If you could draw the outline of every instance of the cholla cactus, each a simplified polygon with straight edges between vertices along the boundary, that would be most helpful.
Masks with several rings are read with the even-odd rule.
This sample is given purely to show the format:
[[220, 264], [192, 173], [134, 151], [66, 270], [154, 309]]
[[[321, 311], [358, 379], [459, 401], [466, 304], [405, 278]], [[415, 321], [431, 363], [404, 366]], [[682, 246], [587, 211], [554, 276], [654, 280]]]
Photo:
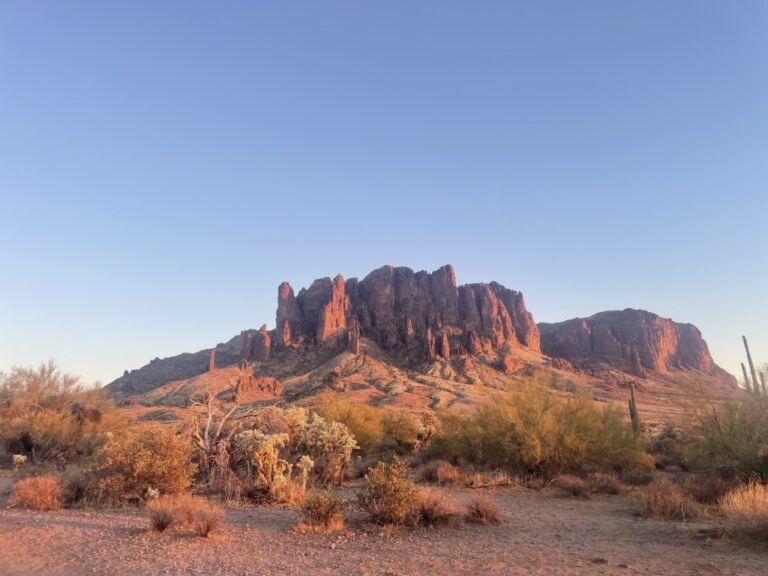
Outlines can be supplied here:
[[325, 482], [340, 483], [343, 478], [343, 473], [350, 462], [352, 451], [358, 448], [356, 441], [345, 425], [337, 422], [328, 422], [316, 414], [312, 414], [309, 420], [297, 430], [296, 440], [297, 448], [305, 451], [319, 463], [322, 470], [321, 479]]
[[309, 418], [309, 413], [306, 408], [296, 407], [291, 407], [284, 411], [283, 417], [286, 424], [288, 433], [290, 437], [291, 452], [296, 452], [300, 441], [300, 430], [306, 425]]
[[28, 459], [26, 455], [20, 454], [13, 454], [12, 458], [14, 470], [18, 471], [20, 467], [26, 463]]
[[308, 477], [310, 471], [314, 466], [314, 461], [310, 457], [306, 455], [302, 455], [301, 457], [295, 465], [295, 468], [299, 470], [300, 475], [299, 478], [299, 482], [302, 488], [302, 489], [306, 489], [306, 485]]
[[420, 416], [420, 424], [417, 436], [417, 443], [415, 449], [417, 453], [421, 451], [431, 443], [432, 438], [436, 432], [436, 428], [437, 420], [433, 412], [425, 409]]
[[153, 488], [150, 486], [148, 486], [144, 496], [144, 499], [147, 503], [158, 499], [160, 495], [159, 489]]
[[243, 454], [250, 471], [251, 466], [256, 468], [259, 481], [264, 482], [267, 486], [271, 486], [276, 475], [275, 468], [279, 460], [278, 452], [280, 448], [286, 445], [289, 440], [288, 434], [275, 434], [267, 435], [257, 430], [246, 430], [236, 435], [233, 439], [233, 444], [236, 450]]

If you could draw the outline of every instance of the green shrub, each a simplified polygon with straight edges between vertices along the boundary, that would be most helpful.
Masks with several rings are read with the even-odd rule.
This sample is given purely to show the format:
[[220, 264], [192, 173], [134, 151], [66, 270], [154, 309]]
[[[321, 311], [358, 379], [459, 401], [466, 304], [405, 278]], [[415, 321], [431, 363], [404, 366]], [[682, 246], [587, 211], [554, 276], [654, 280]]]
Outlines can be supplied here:
[[300, 530], [307, 529], [312, 530], [335, 531], [343, 529], [344, 525], [344, 502], [339, 498], [329, 492], [313, 492], [308, 495], [300, 509], [303, 522], [299, 527]]
[[357, 497], [358, 504], [366, 511], [374, 522], [384, 525], [402, 525], [412, 520], [418, 500], [418, 493], [416, 488], [407, 478], [408, 467], [407, 460], [395, 457], [391, 463], [379, 462], [374, 468], [370, 469], [364, 480], [364, 485]]
[[337, 422], [345, 425], [354, 437], [362, 455], [370, 454], [380, 446], [384, 438], [384, 430], [381, 417], [381, 410], [361, 402], [357, 402], [334, 394], [328, 394], [321, 397], [316, 407], [317, 413], [329, 422]]
[[127, 420], [124, 415], [115, 410], [111, 402], [102, 391], [84, 389], [76, 377], [61, 373], [52, 361], [36, 369], [26, 368], [15, 368], [6, 376], [0, 375], [0, 447], [9, 454], [17, 454], [37, 463], [51, 463], [61, 466], [73, 463], [81, 463], [92, 457], [106, 441], [108, 433], [118, 433], [126, 427]]
[[407, 454], [414, 450], [420, 430], [418, 423], [413, 416], [405, 412], [375, 407], [333, 394], [328, 394], [321, 397], [316, 407], [317, 413], [329, 422], [339, 422], [347, 427], [359, 446], [361, 455], [395, 452], [399, 454]]
[[463, 460], [479, 465], [536, 473], [553, 474], [563, 471], [579, 471], [585, 468], [606, 469], [649, 467], [648, 456], [619, 411], [613, 407], [601, 407], [592, 399], [582, 394], [570, 398], [551, 392], [543, 382], [530, 381], [494, 398], [472, 412], [449, 411], [439, 414], [438, 430], [432, 442], [431, 451], [433, 455], [453, 461]]
[[727, 402], [718, 407], [712, 404], [709, 409], [700, 415], [695, 428], [696, 436], [690, 451], [690, 458], [694, 467], [704, 472], [715, 472], [725, 478], [739, 477], [745, 479], [756, 477], [768, 483], [768, 397], [752, 395], [742, 400]]
[[192, 445], [181, 438], [170, 430], [161, 426], [154, 426], [141, 428], [123, 437], [110, 440], [99, 453], [93, 470], [94, 484], [92, 497], [99, 503], [117, 503], [123, 501], [142, 501], [149, 487], [159, 490], [161, 494], [173, 494], [183, 492], [191, 485], [195, 469], [192, 459], [193, 449]]

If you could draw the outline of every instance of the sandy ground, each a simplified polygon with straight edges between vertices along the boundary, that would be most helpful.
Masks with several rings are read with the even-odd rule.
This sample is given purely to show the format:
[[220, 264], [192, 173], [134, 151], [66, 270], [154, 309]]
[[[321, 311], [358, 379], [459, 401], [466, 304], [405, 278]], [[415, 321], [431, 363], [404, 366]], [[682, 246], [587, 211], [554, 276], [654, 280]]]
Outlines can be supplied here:
[[[390, 534], [357, 526], [341, 534], [299, 534], [291, 531], [297, 517], [293, 510], [268, 507], [244, 507], [227, 509], [227, 527], [207, 540], [184, 532], [156, 534], [147, 531], [148, 519], [139, 512], [99, 512], [72, 510], [58, 512], [0, 511], [0, 573], [4, 575], [137, 575], [141, 574], [230, 575], [315, 574], [326, 575], [438, 575], [453, 574], [515, 575], [520, 574], [566, 575], [761, 575], [768, 574], [768, 551], [741, 547], [729, 541], [701, 536], [705, 525], [644, 520], [633, 515], [630, 496], [602, 496], [584, 500], [558, 498], [525, 490], [505, 489], [484, 492], [496, 499], [505, 520], [499, 525], [406, 530]], [[469, 499], [470, 490], [450, 490], [457, 499]]]

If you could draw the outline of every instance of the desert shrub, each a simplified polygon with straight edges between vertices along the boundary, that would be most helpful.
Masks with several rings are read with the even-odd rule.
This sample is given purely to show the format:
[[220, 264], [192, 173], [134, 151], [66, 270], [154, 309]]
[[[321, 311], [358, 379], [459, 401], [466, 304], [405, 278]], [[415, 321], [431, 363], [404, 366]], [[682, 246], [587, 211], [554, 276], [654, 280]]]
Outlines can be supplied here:
[[581, 478], [577, 476], [568, 474], [560, 474], [552, 480], [551, 485], [567, 495], [578, 497], [584, 497], [588, 496], [589, 490], [588, 484]]
[[190, 487], [196, 467], [192, 462], [193, 446], [168, 429], [161, 426], [153, 426], [141, 428], [123, 437], [110, 440], [100, 452], [93, 468], [94, 484], [92, 496], [97, 503], [115, 503], [123, 501], [141, 501], [148, 488], [158, 489], [162, 494], [172, 494], [182, 492]]
[[390, 463], [379, 462], [374, 468], [370, 469], [364, 480], [364, 485], [357, 496], [357, 500], [362, 509], [366, 511], [374, 522], [385, 525], [402, 525], [411, 520], [416, 505], [418, 501], [418, 493], [416, 487], [407, 479], [407, 460], [395, 457]]
[[177, 521], [176, 507], [174, 502], [166, 498], [162, 498], [151, 502], [146, 506], [150, 516], [150, 523], [152, 530], [159, 532], [163, 532]]
[[420, 430], [419, 426], [414, 417], [405, 412], [375, 407], [333, 394], [328, 394], [321, 397], [316, 407], [317, 413], [329, 422], [337, 422], [346, 426], [356, 441], [362, 455], [378, 454], [393, 452], [400, 454], [406, 454], [414, 450]]
[[746, 399], [724, 403], [719, 407], [711, 404], [708, 409], [699, 415], [695, 430], [696, 436], [690, 449], [690, 458], [694, 467], [704, 472], [715, 472], [726, 478], [739, 477], [745, 479], [756, 477], [768, 483], [768, 397], [751, 395]]
[[295, 453], [308, 454], [314, 462], [314, 468], [317, 472], [321, 482], [326, 484], [331, 483], [340, 484], [343, 479], [345, 472], [351, 463], [352, 452], [357, 449], [357, 443], [348, 429], [344, 424], [337, 422], [329, 422], [315, 414], [311, 414], [306, 422], [297, 427], [293, 434], [292, 442]]
[[454, 485], [458, 484], [462, 481], [463, 475], [459, 469], [448, 462], [444, 460], [434, 460], [424, 465], [420, 472], [420, 479], [425, 482], [437, 484], [442, 486], [447, 485]]
[[194, 508], [187, 514], [191, 516], [191, 524], [196, 534], [201, 537], [208, 537], [210, 533], [219, 528], [224, 523], [224, 512], [220, 505], [204, 498], [196, 498]]
[[366, 455], [376, 451], [383, 441], [384, 437], [384, 428], [382, 424], [381, 410], [369, 405], [336, 395], [326, 394], [321, 397], [316, 407], [317, 413], [327, 421], [340, 423], [346, 426], [356, 441], [362, 455]]
[[684, 490], [694, 498], [699, 504], [715, 504], [721, 501], [724, 495], [736, 486], [736, 482], [725, 480], [717, 476], [707, 475], [686, 478], [683, 486]]
[[689, 465], [688, 458], [686, 452], [687, 441], [681, 429], [670, 426], [666, 426], [652, 441], [650, 445], [649, 451], [653, 458], [656, 468], [661, 469], [676, 467], [682, 470], [687, 470]]
[[768, 543], [768, 486], [754, 481], [730, 491], [721, 499], [721, 509], [726, 518], [726, 531], [735, 536], [757, 541]]
[[511, 476], [506, 472], [502, 470], [495, 470], [490, 472], [486, 471], [478, 471], [472, 474], [467, 485], [471, 488], [492, 488], [510, 486], [522, 485], [523, 481], [521, 478]]
[[48, 475], [29, 477], [21, 480], [15, 484], [12, 490], [9, 503], [11, 507], [18, 507], [44, 511], [57, 510], [61, 508], [62, 498], [62, 488], [58, 481], [55, 477]]
[[343, 529], [344, 525], [344, 512], [345, 504], [341, 499], [329, 492], [312, 492], [305, 499], [300, 509], [301, 515], [303, 522], [300, 528], [307, 528], [313, 530], [335, 531]]
[[0, 377], [0, 445], [6, 452], [27, 457], [33, 461], [63, 465], [83, 462], [94, 455], [105, 443], [108, 433], [118, 433], [125, 428], [126, 418], [115, 409], [111, 402], [101, 390], [85, 390], [76, 377], [61, 373], [52, 361], [36, 369], [26, 368], [14, 368], [9, 375]]
[[404, 455], [409, 454], [414, 451], [419, 441], [420, 427], [416, 419], [410, 414], [404, 411], [390, 410], [384, 410], [381, 419], [384, 435], [383, 441], [378, 449], [383, 452], [393, 452], [400, 455]]
[[646, 486], [652, 482], [655, 476], [651, 471], [639, 469], [629, 469], [622, 471], [620, 477], [622, 482], [630, 486]]
[[419, 491], [413, 516], [413, 521], [423, 526], [432, 527], [454, 525], [460, 524], [461, 514], [455, 501], [448, 497], [445, 493], [435, 490], [422, 490]]
[[86, 501], [93, 486], [93, 480], [86, 469], [77, 465], [69, 465], [56, 475], [62, 488], [62, 501], [67, 505], [71, 506]]
[[597, 472], [589, 475], [587, 479], [587, 483], [589, 492], [597, 494], [605, 494], [616, 495], [621, 493], [622, 489], [621, 483], [617, 477], [614, 474], [602, 473]]
[[586, 467], [604, 469], [648, 467], [648, 458], [640, 442], [615, 407], [601, 407], [589, 397], [581, 394], [569, 399], [553, 392], [543, 383], [531, 380], [505, 394], [499, 395], [473, 412], [447, 411], [439, 415], [438, 431], [432, 441], [431, 451], [433, 455], [453, 461], [462, 459], [475, 464], [535, 473], [553, 474], [564, 471], [577, 471]]
[[697, 513], [695, 502], [675, 483], [665, 477], [658, 477], [641, 489], [639, 495], [640, 511], [646, 517], [673, 520], [683, 520], [693, 518]]
[[173, 525], [188, 526], [199, 536], [206, 537], [224, 523], [224, 511], [220, 505], [205, 498], [188, 494], [174, 494], [176, 495], [163, 496], [151, 502], [147, 506], [150, 516], [150, 524], [152, 529], [161, 532]]
[[467, 521], [477, 524], [487, 525], [490, 524], [496, 524], [500, 522], [500, 515], [498, 507], [494, 501], [486, 497], [473, 497], [468, 504], [465, 517]]
[[275, 481], [277, 475], [283, 476], [282, 471], [277, 469], [280, 461], [279, 449], [287, 445], [290, 439], [288, 433], [265, 434], [259, 430], [253, 429], [241, 431], [232, 438], [232, 449], [235, 456], [240, 456], [246, 465], [248, 477], [255, 473], [256, 481], [261, 483], [269, 489]]
[[271, 491], [272, 502], [276, 504], [282, 504], [292, 506], [300, 505], [304, 500], [306, 496], [306, 489], [302, 484], [293, 480], [283, 480], [274, 485]]

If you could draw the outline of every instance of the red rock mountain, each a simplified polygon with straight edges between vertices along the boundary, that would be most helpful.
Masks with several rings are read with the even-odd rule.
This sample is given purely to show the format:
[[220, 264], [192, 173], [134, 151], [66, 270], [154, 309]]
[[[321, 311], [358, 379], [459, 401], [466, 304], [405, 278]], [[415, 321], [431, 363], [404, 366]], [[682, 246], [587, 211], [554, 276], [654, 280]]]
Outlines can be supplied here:
[[[414, 271], [409, 268], [386, 266], [376, 270], [361, 280], [352, 278], [347, 281], [341, 276], [319, 279], [295, 295], [293, 288], [286, 281], [279, 286], [274, 349], [308, 346], [338, 347], [344, 344], [354, 348], [360, 337], [371, 339], [386, 351], [415, 363], [428, 359], [497, 350], [503, 347], [526, 347], [539, 352], [539, 333], [532, 316], [526, 309], [522, 294], [496, 283], [457, 285], [453, 267], [445, 266], [431, 273]], [[257, 358], [256, 344], [263, 347], [264, 337], [247, 331], [242, 356], [248, 360]], [[260, 334], [267, 334], [263, 326]]]
[[[730, 383], [734, 378], [715, 365], [698, 330], [690, 324], [679, 324], [645, 311], [629, 310], [601, 313], [586, 319], [575, 319], [556, 324], [536, 324], [526, 308], [522, 294], [494, 282], [457, 285], [453, 268], [449, 264], [431, 273], [401, 267], [383, 266], [361, 279], [321, 278], [297, 292], [285, 281], [278, 287], [276, 327], [247, 330], [226, 343], [214, 347], [216, 367], [241, 366], [259, 374], [288, 380], [313, 371], [322, 363], [345, 354], [360, 355], [363, 349], [375, 355], [378, 362], [412, 372], [413, 377], [438, 370], [447, 379], [458, 378], [468, 382], [492, 382], [494, 387], [504, 386], [505, 376], [522, 369], [590, 370], [607, 368], [639, 376], [677, 370], [687, 370], [707, 374]], [[127, 372], [106, 388], [123, 395], [140, 394], [175, 380], [188, 379], [209, 370], [210, 350], [150, 362], [143, 368]], [[338, 389], [338, 375], [331, 374]], [[478, 376], [481, 365], [485, 376]]]
[[733, 378], [715, 364], [699, 330], [691, 324], [678, 323], [643, 310], [626, 309], [621, 311], [608, 311], [599, 313], [585, 319], [578, 318], [559, 323], [539, 323], [542, 351], [549, 356], [566, 360], [576, 367], [588, 367], [601, 362], [638, 376], [644, 376], [649, 373], [664, 373], [674, 370], [693, 370], [724, 379]]

